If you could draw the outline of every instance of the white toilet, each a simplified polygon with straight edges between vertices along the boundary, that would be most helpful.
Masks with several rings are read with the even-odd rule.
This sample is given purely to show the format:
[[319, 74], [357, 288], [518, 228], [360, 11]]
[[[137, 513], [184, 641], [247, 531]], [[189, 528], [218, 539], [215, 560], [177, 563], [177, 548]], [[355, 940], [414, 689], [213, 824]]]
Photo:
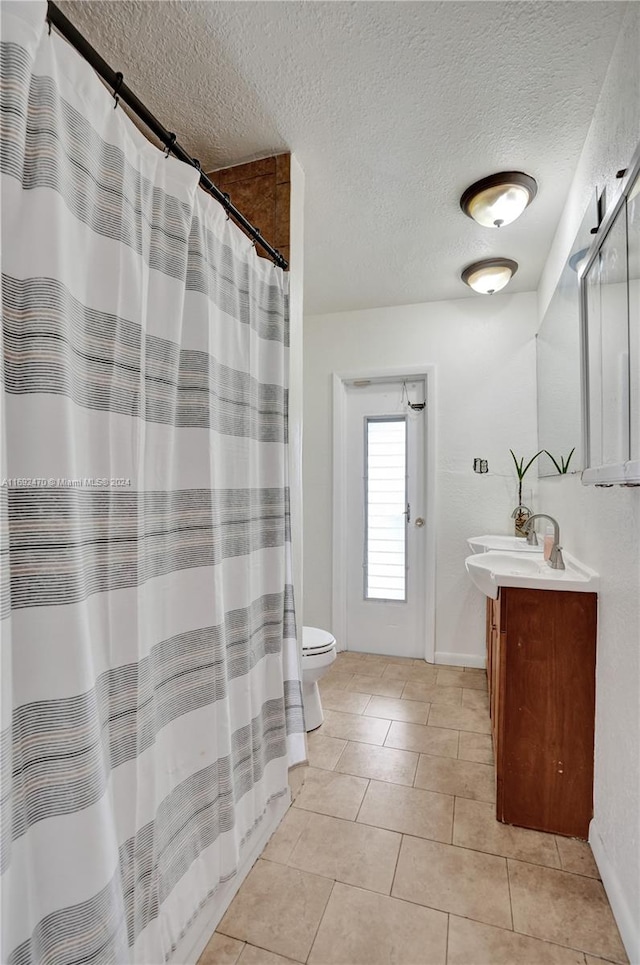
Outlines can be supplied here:
[[323, 723], [323, 715], [318, 685], [318, 681], [325, 675], [336, 658], [336, 641], [332, 634], [327, 631], [317, 628], [304, 626], [303, 630], [302, 649], [302, 671], [303, 699], [306, 727], [307, 732], [314, 730]]

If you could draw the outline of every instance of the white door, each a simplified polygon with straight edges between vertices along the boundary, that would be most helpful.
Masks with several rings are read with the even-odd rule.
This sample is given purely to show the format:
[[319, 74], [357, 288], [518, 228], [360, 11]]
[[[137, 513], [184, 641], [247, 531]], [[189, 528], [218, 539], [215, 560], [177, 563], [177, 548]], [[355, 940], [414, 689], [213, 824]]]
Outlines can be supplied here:
[[414, 411], [407, 404], [407, 397], [413, 404], [425, 400], [424, 380], [356, 383], [346, 384], [346, 417], [347, 541], [346, 646], [348, 650], [412, 657], [424, 657], [425, 595], [425, 511], [424, 454], [426, 409]]

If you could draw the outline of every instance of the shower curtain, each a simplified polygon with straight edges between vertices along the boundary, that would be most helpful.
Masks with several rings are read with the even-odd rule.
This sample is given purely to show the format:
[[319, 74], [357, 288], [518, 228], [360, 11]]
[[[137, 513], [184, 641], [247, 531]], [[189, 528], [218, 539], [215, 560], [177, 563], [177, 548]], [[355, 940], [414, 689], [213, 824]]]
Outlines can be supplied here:
[[200, 909], [235, 872], [256, 840], [271, 802], [288, 794], [287, 767], [305, 758], [304, 730], [291, 582], [287, 456], [288, 276], [261, 258], [216, 202], [199, 188], [197, 170], [166, 156], [143, 137], [82, 58], [45, 24], [46, 6], [39, 3], [2, 4], [2, 415], [1, 808], [2, 962], [11, 965], [136, 962], [154, 965], [168, 959]]

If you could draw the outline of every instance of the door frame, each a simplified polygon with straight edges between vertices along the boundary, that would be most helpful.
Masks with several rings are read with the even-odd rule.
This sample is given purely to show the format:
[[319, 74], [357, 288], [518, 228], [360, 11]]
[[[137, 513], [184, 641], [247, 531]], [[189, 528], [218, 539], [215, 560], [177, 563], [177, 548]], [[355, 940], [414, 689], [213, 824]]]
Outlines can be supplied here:
[[389, 369], [361, 370], [345, 373], [333, 373], [333, 514], [332, 547], [333, 572], [332, 585], [332, 628], [340, 650], [345, 649], [347, 621], [347, 465], [346, 453], [347, 383], [362, 380], [378, 383], [423, 379], [425, 383], [426, 409], [424, 424], [425, 540], [424, 593], [424, 610], [421, 621], [424, 631], [423, 658], [430, 663], [435, 663], [435, 575], [436, 553], [436, 422], [435, 399], [436, 368], [433, 364]]

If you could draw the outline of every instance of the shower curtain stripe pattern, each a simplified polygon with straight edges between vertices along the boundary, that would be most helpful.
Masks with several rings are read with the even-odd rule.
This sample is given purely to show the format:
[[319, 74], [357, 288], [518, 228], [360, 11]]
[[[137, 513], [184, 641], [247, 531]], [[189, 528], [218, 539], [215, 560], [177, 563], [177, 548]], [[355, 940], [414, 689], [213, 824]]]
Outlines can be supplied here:
[[[279, 653], [282, 636], [283, 594], [275, 594], [253, 603], [250, 614], [244, 611], [227, 613], [224, 626], [203, 628], [160, 642], [143, 661], [116, 667], [99, 676], [92, 691], [66, 698], [22, 705], [14, 713], [12, 727], [3, 732], [0, 739], [0, 789], [14, 786], [12, 802], [1, 796], [2, 813], [12, 820], [3, 821], [0, 854], [0, 871], [7, 866], [13, 840], [38, 821], [91, 805], [104, 793], [110, 771], [149, 749], [160, 731], [178, 717], [228, 698], [228, 681], [246, 674], [266, 655]], [[240, 761], [247, 752], [246, 734], [241, 730], [232, 734], [232, 745]], [[298, 730], [303, 727], [301, 704], [290, 700], [290, 717]], [[282, 735], [277, 727], [267, 735], [270, 742], [278, 746]], [[11, 738], [20, 733], [20, 741]]]
[[[289, 336], [279, 323], [281, 287], [264, 280], [255, 289], [250, 283], [254, 272], [249, 267], [248, 284], [238, 286], [234, 276], [234, 252], [232, 246], [218, 243], [216, 263], [207, 258], [207, 250], [214, 239], [206, 224], [193, 217], [191, 206], [180, 202], [144, 176], [117, 146], [102, 139], [86, 118], [61, 97], [53, 78], [31, 76], [31, 65], [22, 48], [6, 42], [3, 52], [2, 72], [8, 79], [2, 90], [6, 116], [3, 120], [3, 135], [0, 147], [3, 171], [19, 180], [25, 190], [44, 188], [56, 191], [74, 216], [98, 233], [130, 247], [147, 260], [149, 266], [182, 280], [187, 256], [186, 289], [202, 292], [213, 299], [221, 310], [236, 315], [239, 306], [242, 312], [241, 321], [260, 326], [261, 337], [279, 340]], [[188, 251], [183, 244], [184, 226], [193, 223], [194, 230]], [[29, 139], [27, 150], [23, 150], [23, 133], [27, 126]], [[22, 95], [25, 85], [29, 91], [26, 103]], [[250, 306], [259, 312], [254, 318], [249, 312]], [[199, 240], [205, 235], [208, 245]]]
[[9, 519], [18, 521], [11, 529], [10, 581], [8, 599], [13, 609], [78, 602], [95, 593], [145, 584], [149, 579], [186, 568], [220, 565], [224, 560], [286, 545], [287, 540], [283, 522], [286, 503], [283, 489], [231, 490], [195, 490], [164, 492], [130, 492], [116, 489], [105, 492], [76, 488], [68, 489], [10, 489], [8, 496]]
[[125, 319], [85, 307], [54, 279], [34, 278], [22, 280], [2, 274], [2, 296], [5, 325], [5, 382], [7, 391], [18, 393], [57, 393], [70, 395], [79, 405], [137, 416], [154, 422], [215, 429], [226, 434], [249, 436], [264, 442], [286, 442], [286, 391], [281, 385], [256, 380], [247, 373], [227, 366], [203, 351], [181, 349], [175, 342], [150, 336], [145, 337], [145, 412], [139, 412], [137, 390], [140, 379], [141, 328]]
[[0, 959], [14, 965], [167, 961], [202, 906], [236, 873], [272, 801], [288, 794], [287, 767], [306, 757], [292, 586], [287, 451], [288, 363], [288, 277], [256, 255], [249, 241], [198, 186], [198, 172], [156, 150], [135, 128], [82, 59], [45, 26], [45, 4], [2, 4], [1, 81], [3, 447], [0, 489], [2, 585], [2, 701], [0, 727], [1, 850], [3, 935]]

